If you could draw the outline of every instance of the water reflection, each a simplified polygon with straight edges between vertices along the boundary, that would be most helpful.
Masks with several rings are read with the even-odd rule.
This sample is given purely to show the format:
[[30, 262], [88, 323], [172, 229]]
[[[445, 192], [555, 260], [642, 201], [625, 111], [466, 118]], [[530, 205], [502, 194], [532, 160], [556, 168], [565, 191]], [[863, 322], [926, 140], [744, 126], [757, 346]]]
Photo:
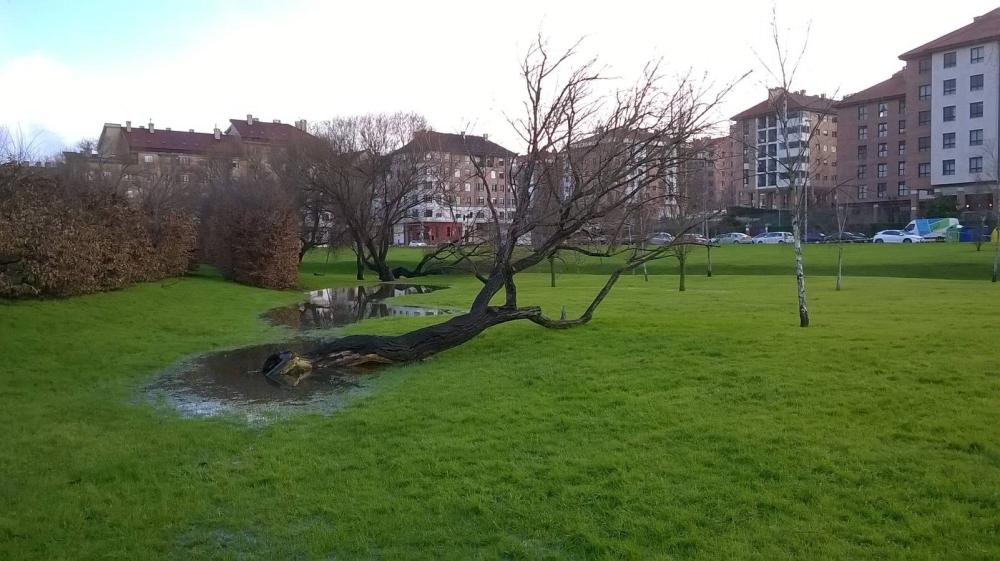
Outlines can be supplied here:
[[273, 309], [265, 313], [263, 317], [273, 324], [304, 331], [340, 327], [366, 319], [396, 316], [435, 316], [451, 313], [447, 309], [395, 304], [383, 300], [405, 295], [430, 293], [442, 288], [433, 286], [405, 284], [390, 284], [384, 283], [376, 285], [325, 289], [309, 292], [306, 300], [292, 306]]

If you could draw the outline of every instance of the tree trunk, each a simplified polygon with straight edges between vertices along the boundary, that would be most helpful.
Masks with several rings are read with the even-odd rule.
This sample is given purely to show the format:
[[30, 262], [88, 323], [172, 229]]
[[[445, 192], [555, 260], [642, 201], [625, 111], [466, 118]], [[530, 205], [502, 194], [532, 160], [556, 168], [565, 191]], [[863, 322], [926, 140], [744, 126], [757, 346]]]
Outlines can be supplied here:
[[[536, 307], [520, 308], [488, 307], [480, 311], [456, 316], [444, 322], [396, 336], [355, 335], [329, 342], [315, 351], [288, 363], [301, 365], [303, 361], [310, 368], [339, 367], [378, 363], [401, 363], [420, 360], [465, 343], [490, 327], [510, 321], [526, 319], [542, 319], [541, 309]], [[264, 369], [267, 373], [279, 362], [278, 355], [273, 355], [265, 363]]]
[[555, 257], [554, 253], [548, 257], [550, 272], [550, 287], [556, 287], [556, 275], [554, 265]]
[[711, 245], [707, 245], [707, 277], [712, 277], [713, 272], [712, 270], [712, 266]]
[[793, 241], [793, 246], [795, 258], [795, 273], [797, 289], [798, 308], [800, 323], [800, 327], [809, 327], [809, 316], [806, 299], [806, 288], [803, 262], [800, 219], [797, 207], [792, 213]]
[[841, 289], [842, 270], [843, 248], [842, 242], [838, 244], [838, 258], [837, 262], [836, 285], [836, 291], [840, 291]]
[[356, 263], [356, 280], [363, 281], [364, 279], [364, 273], [365, 267], [363, 255], [363, 249], [360, 243], [355, 243]]
[[686, 289], [685, 280], [686, 282], [686, 254], [683, 253], [687, 250], [683, 248], [679, 254], [678, 252], [679, 268], [679, 291], [684, 292]]
[[[1000, 273], [1000, 223], [998, 223], [997, 228], [997, 232], [998, 238], [995, 244], [995, 250], [993, 266], [992, 278], [992, 282], [998, 282], [998, 273]], [[992, 238], [992, 232], [991, 235]]]

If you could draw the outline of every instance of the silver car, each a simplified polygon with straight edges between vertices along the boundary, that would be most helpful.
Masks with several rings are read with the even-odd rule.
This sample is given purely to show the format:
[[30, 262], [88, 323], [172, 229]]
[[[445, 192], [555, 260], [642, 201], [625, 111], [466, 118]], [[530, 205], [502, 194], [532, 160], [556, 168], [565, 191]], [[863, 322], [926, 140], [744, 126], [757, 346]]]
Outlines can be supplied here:
[[794, 238], [792, 234], [788, 232], [767, 232], [759, 235], [753, 238], [753, 244], [775, 244], [794, 243]]

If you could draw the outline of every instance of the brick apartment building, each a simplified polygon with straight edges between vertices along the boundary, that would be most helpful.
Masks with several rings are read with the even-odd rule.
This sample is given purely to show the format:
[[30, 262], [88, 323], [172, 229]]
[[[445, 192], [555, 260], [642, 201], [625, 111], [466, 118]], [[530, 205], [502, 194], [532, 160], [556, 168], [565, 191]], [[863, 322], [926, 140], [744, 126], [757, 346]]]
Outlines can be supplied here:
[[[842, 133], [840, 139], [838, 173], [843, 178], [851, 178], [854, 184], [844, 190], [855, 216], [867, 222], [903, 223], [920, 215], [920, 202], [940, 196], [953, 196], [957, 210], [986, 211], [996, 204], [993, 193], [999, 176], [998, 137], [1000, 113], [1000, 8], [974, 18], [972, 23], [900, 55], [905, 67], [888, 79], [844, 99], [837, 107]], [[879, 136], [883, 126], [888, 130], [885, 136]]]
[[159, 129], [151, 122], [141, 127], [133, 127], [129, 120], [123, 126], [117, 123], [105, 123], [94, 151], [88, 154], [67, 152], [64, 156], [72, 172], [82, 174], [90, 181], [119, 185], [129, 194], [144, 186], [161, 186], [169, 184], [194, 185], [206, 184], [211, 176], [225, 173], [238, 176], [251, 166], [264, 162], [277, 150], [294, 141], [305, 141], [315, 139], [306, 130], [306, 121], [299, 121], [293, 126], [276, 121], [263, 122], [248, 114], [246, 119], [232, 119], [225, 133], [216, 127], [212, 133]]
[[486, 197], [490, 197], [500, 220], [507, 220], [514, 209], [514, 201], [510, 188], [509, 170], [516, 154], [500, 145], [489, 140], [488, 135], [451, 134], [431, 131], [420, 131], [414, 136], [413, 140], [400, 150], [400, 154], [418, 152], [430, 162], [426, 167], [426, 191], [437, 194], [411, 209], [410, 216], [395, 227], [394, 242], [400, 244], [419, 242], [434, 244], [446, 241], [456, 241], [473, 232], [478, 224], [491, 220]]
[[[768, 90], [768, 98], [732, 117], [729, 153], [730, 161], [721, 168], [739, 174], [737, 196], [737, 205], [766, 209], [786, 209], [790, 208], [789, 179], [782, 176], [780, 163], [787, 158], [803, 155], [809, 160], [802, 171], [811, 204], [829, 199], [829, 194], [837, 183], [837, 146], [838, 124], [833, 101], [824, 95], [808, 95], [803, 91], [785, 92], [777, 87]], [[789, 133], [786, 147], [774, 107], [787, 102]], [[815, 127], [816, 133], [809, 138], [809, 132]], [[810, 145], [802, 146], [808, 139]]]
[[[904, 222], [917, 212], [918, 198], [927, 194], [929, 181], [918, 164], [927, 151], [919, 139], [923, 133], [909, 130], [915, 125], [923, 129], [927, 127], [925, 110], [908, 110], [905, 71], [901, 70], [888, 79], [845, 98], [837, 104], [840, 133], [838, 147], [837, 176], [842, 179], [838, 189], [838, 202], [847, 203], [850, 210], [848, 221], [853, 224]], [[919, 119], [910, 116], [915, 112], [921, 115]]]

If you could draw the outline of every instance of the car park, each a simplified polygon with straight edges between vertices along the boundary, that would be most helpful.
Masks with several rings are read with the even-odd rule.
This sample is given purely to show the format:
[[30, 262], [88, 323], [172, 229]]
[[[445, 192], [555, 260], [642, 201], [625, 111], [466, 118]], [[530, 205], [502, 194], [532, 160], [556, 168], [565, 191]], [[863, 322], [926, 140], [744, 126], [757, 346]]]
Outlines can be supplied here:
[[911, 234], [901, 230], [883, 230], [876, 233], [873, 237], [873, 243], [920, 243], [925, 241], [921, 235]]
[[752, 243], [755, 244], [775, 244], [792, 243], [794, 242], [794, 238], [792, 234], [788, 232], [767, 232], [754, 237]]

